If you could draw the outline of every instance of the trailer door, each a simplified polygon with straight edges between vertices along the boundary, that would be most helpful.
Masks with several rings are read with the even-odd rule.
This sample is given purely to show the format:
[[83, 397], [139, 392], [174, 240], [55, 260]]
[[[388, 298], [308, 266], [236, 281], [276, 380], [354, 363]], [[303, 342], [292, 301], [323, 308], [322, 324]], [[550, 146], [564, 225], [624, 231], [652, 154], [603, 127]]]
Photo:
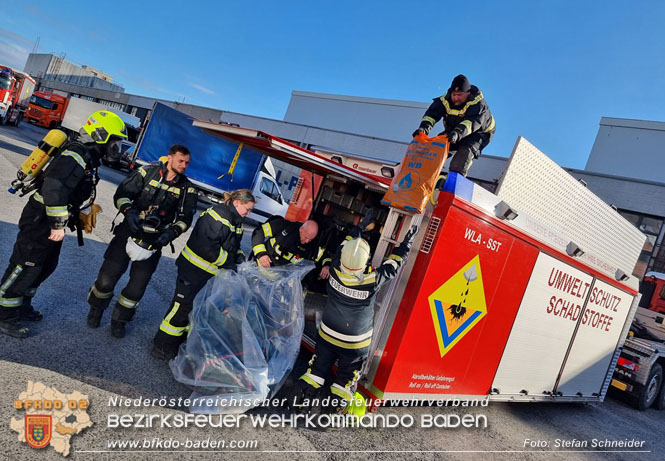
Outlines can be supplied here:
[[538, 257], [516, 317], [492, 386], [499, 394], [530, 395], [549, 395], [553, 393], [579, 318], [593, 282], [593, 277], [561, 261], [541, 252]]

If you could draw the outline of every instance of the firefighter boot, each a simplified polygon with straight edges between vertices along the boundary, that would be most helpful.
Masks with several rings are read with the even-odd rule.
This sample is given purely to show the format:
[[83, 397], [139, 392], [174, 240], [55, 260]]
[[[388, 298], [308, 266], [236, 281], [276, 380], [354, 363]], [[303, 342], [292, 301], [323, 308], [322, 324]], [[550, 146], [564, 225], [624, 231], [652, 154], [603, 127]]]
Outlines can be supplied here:
[[117, 320], [112, 320], [111, 323], [111, 335], [116, 338], [122, 338], [125, 336], [126, 332], [126, 323], [128, 322]]
[[19, 309], [19, 320], [24, 321], [35, 322], [40, 321], [44, 318], [40, 311], [35, 310], [31, 303], [32, 300], [32, 296], [24, 296], [22, 305]]
[[99, 291], [94, 283], [89, 292], [87, 301], [90, 306], [86, 321], [88, 328], [98, 328], [99, 326], [105, 310], [109, 305], [113, 295], [113, 291], [106, 293]]
[[315, 387], [308, 383], [301, 376], [296, 385], [296, 394], [290, 403], [291, 409], [294, 413], [303, 414], [309, 413], [317, 407], [319, 391], [320, 387]]
[[90, 309], [87, 315], [86, 321], [88, 328], [98, 328], [100, 324], [104, 312], [104, 308], [90, 306]]
[[174, 347], [165, 346], [161, 347], [154, 345], [151, 351], [151, 356], [157, 359], [168, 361], [173, 359], [177, 356], [178, 352], [178, 347], [172, 348]]
[[128, 309], [116, 304], [112, 312], [111, 323], [111, 336], [118, 338], [123, 338], [126, 333], [126, 324], [131, 321], [135, 313], [136, 309]]
[[21, 326], [19, 319], [16, 317], [14, 318], [4, 319], [0, 320], [0, 333], [20, 339], [24, 339], [28, 337], [29, 333], [28, 329]]
[[23, 296], [11, 297], [2, 297], [5, 293], [4, 291], [0, 291], [0, 333], [10, 336], [22, 339], [26, 338], [28, 335], [28, 329], [21, 326], [20, 322], [19, 313], [20, 308], [23, 302]]

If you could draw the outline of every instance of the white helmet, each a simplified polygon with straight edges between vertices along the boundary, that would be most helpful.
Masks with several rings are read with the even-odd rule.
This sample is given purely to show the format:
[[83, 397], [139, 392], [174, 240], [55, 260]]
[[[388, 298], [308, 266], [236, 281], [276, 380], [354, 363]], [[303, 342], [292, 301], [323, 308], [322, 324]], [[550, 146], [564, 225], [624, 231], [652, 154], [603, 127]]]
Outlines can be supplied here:
[[355, 238], [345, 242], [342, 249], [340, 261], [342, 271], [347, 274], [358, 276], [364, 273], [370, 256], [370, 247], [367, 241], [361, 238]]
[[126, 252], [132, 261], [142, 261], [147, 259], [151, 257], [156, 251], [152, 246], [141, 240], [133, 237], [129, 237], [127, 241], [126, 248]]

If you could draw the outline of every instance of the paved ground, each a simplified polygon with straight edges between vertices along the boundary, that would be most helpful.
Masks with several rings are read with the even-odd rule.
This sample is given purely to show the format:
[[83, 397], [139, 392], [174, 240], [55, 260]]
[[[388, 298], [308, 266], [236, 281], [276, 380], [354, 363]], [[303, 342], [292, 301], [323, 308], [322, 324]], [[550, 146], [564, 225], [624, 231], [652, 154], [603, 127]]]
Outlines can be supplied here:
[[[437, 408], [383, 408], [380, 415], [412, 416], [416, 421], [413, 428], [352, 428], [317, 431], [301, 428], [255, 428], [247, 421], [237, 429], [204, 428], [170, 429], [161, 428], [117, 429], [107, 427], [107, 418], [113, 413], [184, 414], [178, 410], [157, 407], [111, 408], [108, 401], [115, 397], [176, 398], [189, 396], [189, 390], [173, 380], [167, 364], [153, 359], [149, 355], [151, 339], [170, 300], [176, 273], [173, 254], [165, 254], [126, 337], [122, 341], [111, 338], [108, 328], [108, 313], [101, 328], [92, 331], [84, 326], [87, 307], [85, 296], [101, 264], [103, 252], [111, 236], [110, 224], [116, 214], [110, 198], [125, 173], [102, 168], [97, 200], [104, 209], [94, 233], [86, 237], [85, 246], [77, 247], [74, 234], [67, 234], [58, 270], [43, 286], [35, 300], [35, 305], [44, 312], [45, 320], [33, 326], [31, 337], [23, 341], [0, 336], [0, 404], [6, 409], [0, 419], [0, 453], [8, 459], [59, 459], [60, 455], [48, 448], [39, 452], [17, 441], [17, 434], [9, 429], [10, 418], [21, 418], [23, 413], [13, 408], [14, 400], [25, 389], [28, 381], [38, 381], [66, 393], [78, 391], [88, 395], [91, 403], [88, 411], [95, 425], [72, 440], [71, 459], [216, 459], [222, 457], [280, 459], [291, 457], [319, 459], [444, 459], [463, 460], [483, 458], [492, 459], [566, 460], [573, 459], [621, 460], [626, 459], [662, 460], [665, 444], [663, 437], [665, 413], [652, 410], [640, 413], [621, 401], [609, 398], [601, 405], [492, 403], [486, 408], [463, 409]], [[0, 127], [0, 183], [8, 186], [18, 167], [46, 131], [23, 123], [20, 128]], [[0, 264], [6, 264], [16, 235], [16, 223], [26, 199], [0, 191]], [[170, 439], [257, 440], [258, 447], [242, 453], [187, 452], [183, 447], [170, 451], [158, 446]], [[485, 428], [421, 428], [421, 415], [443, 415], [448, 413], [486, 415], [489, 425]], [[593, 453], [592, 440], [643, 440], [645, 453]], [[108, 442], [117, 439], [154, 443], [153, 448], [127, 453], [109, 449]], [[587, 441], [587, 448], [556, 448], [556, 439]], [[301, 354], [293, 375], [297, 376], [305, 366], [306, 354]], [[253, 410], [252, 415], [273, 414], [277, 410]], [[186, 236], [178, 239], [178, 252], [186, 240]]]

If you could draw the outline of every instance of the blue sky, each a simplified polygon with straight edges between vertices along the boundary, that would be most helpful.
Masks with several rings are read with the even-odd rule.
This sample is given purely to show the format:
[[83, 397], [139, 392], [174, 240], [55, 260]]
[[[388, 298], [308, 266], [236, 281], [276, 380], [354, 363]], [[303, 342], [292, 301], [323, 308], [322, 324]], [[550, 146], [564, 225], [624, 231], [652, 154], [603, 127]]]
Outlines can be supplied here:
[[[601, 116], [665, 121], [665, 1], [653, 0], [587, 2], [575, 1], [491, 1], [457, 2], [337, 1], [314, 7], [318, 2], [290, 1], [131, 1], [97, 2], [1, 0], [4, 19], [0, 28], [0, 63], [22, 67], [39, 36], [38, 52], [62, 54], [74, 64], [85, 64], [112, 75], [128, 92], [282, 120], [293, 90], [427, 102], [446, 91], [453, 76], [462, 72], [482, 90], [497, 121], [497, 134], [484, 153], [494, 155], [509, 156], [517, 136], [524, 136], [564, 167], [583, 168], [594, 141]], [[410, 133], [419, 122], [403, 128]]]

